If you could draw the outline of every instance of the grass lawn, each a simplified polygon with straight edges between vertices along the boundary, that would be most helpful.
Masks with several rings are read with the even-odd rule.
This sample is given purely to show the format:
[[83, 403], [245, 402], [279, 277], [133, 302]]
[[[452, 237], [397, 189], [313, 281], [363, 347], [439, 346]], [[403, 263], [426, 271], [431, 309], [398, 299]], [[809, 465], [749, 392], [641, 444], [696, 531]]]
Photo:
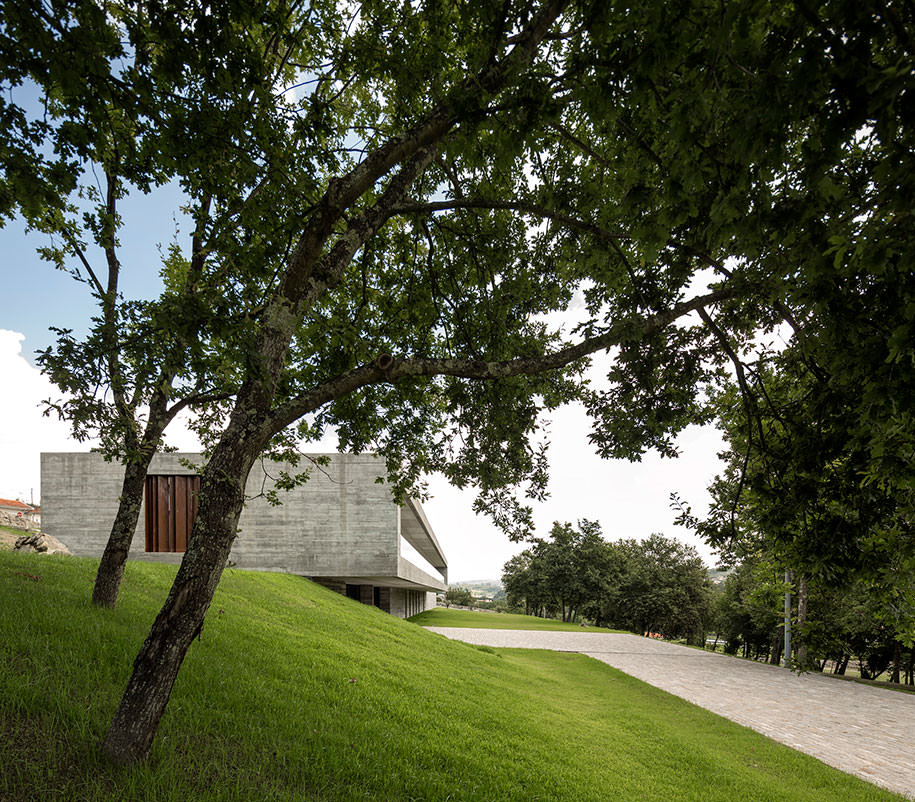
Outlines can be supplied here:
[[0, 557], [0, 799], [9, 802], [32, 800], [239, 800], [261, 802], [269, 800], [524, 801], [650, 800], [859, 802], [901, 799], [580, 655], [478, 648], [448, 640], [332, 593], [298, 577], [227, 570], [200, 638], [193, 645], [177, 682], [148, 765], [127, 769], [111, 767], [97, 750], [127, 678], [133, 658], [169, 586], [174, 566], [129, 563], [118, 610], [95, 610], [88, 601], [96, 564], [93, 560], [1, 552]]
[[456, 609], [441, 607], [425, 611], [411, 618], [412, 622], [425, 626], [478, 628], [498, 629], [566, 631], [571, 630], [582, 632], [613, 632], [617, 630], [575, 624], [525, 615]]

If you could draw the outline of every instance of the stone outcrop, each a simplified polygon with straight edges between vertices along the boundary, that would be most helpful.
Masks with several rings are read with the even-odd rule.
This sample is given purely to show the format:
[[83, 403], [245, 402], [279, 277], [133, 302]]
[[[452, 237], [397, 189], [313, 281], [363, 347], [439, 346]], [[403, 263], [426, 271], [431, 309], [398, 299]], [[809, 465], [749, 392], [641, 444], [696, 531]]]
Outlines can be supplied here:
[[18, 538], [14, 546], [14, 550], [29, 551], [38, 553], [53, 554], [62, 554], [71, 555], [72, 553], [65, 544], [52, 536], [45, 533], [37, 533], [39, 534], [28, 535]]

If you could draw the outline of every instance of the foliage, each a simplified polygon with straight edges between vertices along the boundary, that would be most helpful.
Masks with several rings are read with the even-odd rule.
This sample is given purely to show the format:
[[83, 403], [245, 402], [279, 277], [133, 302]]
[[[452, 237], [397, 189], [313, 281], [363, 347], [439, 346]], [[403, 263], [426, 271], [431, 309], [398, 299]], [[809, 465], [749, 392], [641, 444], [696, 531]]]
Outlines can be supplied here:
[[710, 583], [703, 563], [694, 548], [655, 534], [644, 541], [627, 540], [610, 543], [603, 539], [599, 523], [581, 520], [577, 530], [570, 524], [554, 523], [549, 542], [540, 540], [505, 564], [502, 581], [510, 602], [524, 605], [527, 614], [541, 616], [559, 615], [563, 621], [574, 621], [579, 612], [597, 623], [641, 633], [658, 632], [667, 637], [701, 641], [712, 617]]
[[[908, 132], [895, 99], [905, 88], [905, 23], [881, 10], [870, 15], [858, 4], [835, 2], [813, 14], [747, 4], [673, 3], [633, 17], [604, 4], [542, 10], [560, 21], [523, 68], [508, 57], [507, 37], [537, 19], [529, 8], [364, 5], [353, 21], [333, 3], [200, 11], [191, 3], [178, 13], [127, 3], [99, 6], [73, 0], [45, 16], [11, 5], [4, 15], [2, 107], [9, 134], [3, 161], [4, 210], [18, 209], [32, 225], [61, 238], [48, 257], [85, 277], [85, 242], [111, 251], [121, 221], [109, 206], [125, 194], [177, 181], [186, 196], [192, 232], [178, 240], [166, 258], [164, 298], [152, 305], [119, 304], [84, 345], [64, 338], [49, 366], [74, 393], [74, 422], [106, 413], [94, 390], [100, 385], [142, 400], [166, 378], [187, 380], [173, 395], [230, 393], [255, 372], [267, 311], [292, 302], [296, 326], [283, 326], [282, 367], [273, 379], [270, 438], [294, 455], [297, 442], [334, 425], [345, 449], [380, 448], [402, 492], [434, 468], [483, 491], [479, 504], [515, 533], [529, 527], [529, 516], [503, 488], [524, 481], [533, 497], [544, 491], [545, 471], [538, 414], [573, 396], [584, 397], [597, 423], [592, 437], [602, 454], [630, 457], [651, 446], [671, 454], [673, 434], [688, 423], [709, 419], [701, 392], [725, 354], [706, 326], [645, 326], [645, 320], [673, 310], [698, 270], [713, 266], [721, 293], [708, 301], [722, 306], [719, 322], [739, 338], [778, 321], [789, 295], [797, 318], [813, 317], [838, 259], [844, 276], [868, 275], [895, 322], [884, 338], [894, 359], [905, 359], [904, 236], [891, 175], [903, 174]], [[479, 384], [453, 373], [436, 382], [412, 372], [327, 395], [327, 382], [383, 355], [494, 360], [541, 357], [568, 339], [559, 328], [544, 325], [544, 313], [564, 311], [577, 292], [587, 305], [580, 333], [606, 338], [579, 355], [618, 345], [605, 390], [580, 387], [575, 374]], [[230, 406], [215, 406], [201, 418], [202, 432], [215, 442]], [[434, 143], [420, 164], [398, 172], [427, 140], [392, 147], [422, 131]], [[23, 96], [30, 80], [47, 99], [47, 113], [33, 116]], [[74, 53], [92, 43], [79, 62], [93, 65], [87, 82], [72, 81]], [[327, 261], [307, 298], [285, 296], [304, 287], [319, 258]], [[120, 348], [124, 364], [113, 372], [103, 357]], [[111, 194], [94, 189], [97, 166], [111, 185]], [[111, 450], [118, 451], [124, 420], [112, 429]], [[330, 203], [332, 181], [338, 183], [346, 202]], [[811, 264], [811, 276], [798, 276], [788, 265]], [[838, 49], [830, 32], [849, 30]], [[798, 219], [820, 222], [797, 233]], [[334, 230], [344, 208], [351, 222]], [[345, 228], [353, 245], [334, 239]], [[396, 173], [406, 185], [386, 186]], [[871, 353], [859, 365], [882, 362]]]
[[[866, 577], [849, 578], [841, 585], [814, 579], [805, 582], [807, 596], [805, 621], [798, 621], [798, 594], [793, 594], [792, 639], [795, 649], [791, 664], [801, 670], [824, 671], [844, 675], [850, 665], [865, 680], [893, 670], [899, 671], [898, 681], [909, 685], [915, 682], [912, 672], [913, 651], [906, 637], [906, 623], [885, 606], [883, 598], [874, 591], [872, 582]], [[796, 587], [783, 583], [783, 569], [769, 556], [761, 553], [744, 559], [726, 579], [723, 592], [716, 602], [718, 635], [726, 641], [724, 651], [776, 663], [780, 661], [783, 633], [783, 600], [785, 589], [796, 591]]]
[[735, 654], [742, 648], [744, 656], [771, 655], [777, 659], [781, 655], [779, 638], [783, 637], [783, 597], [787, 588], [778, 573], [778, 569], [771, 562], [745, 560], [725, 580], [722, 594], [716, 598], [716, 633], [725, 640], [724, 652]]
[[710, 629], [711, 611], [711, 587], [705, 567], [695, 548], [655, 533], [643, 541], [624, 541], [619, 545], [623, 552], [625, 568], [616, 592], [604, 612], [604, 619], [613, 626], [625, 628], [639, 632], [656, 632], [668, 638], [685, 638], [691, 643], [703, 643], [706, 630]]
[[225, 802], [258, 799], [266, 802], [440, 799], [526, 801], [532, 792], [549, 801], [659, 798], [815, 802], [825, 797], [861, 802], [888, 802], [896, 796], [582, 656], [527, 650], [482, 651], [432, 634], [294, 576], [230, 571], [217, 593], [201, 635], [192, 648], [150, 764], [118, 769], [100, 757], [96, 744], [115, 705], [134, 654], [175, 573], [175, 567], [131, 562], [117, 611], [90, 606], [84, 591], [95, 573], [95, 561], [2, 552], [0, 556], [0, 609], [18, 611], [0, 620], [0, 724], [6, 761], [0, 776], [0, 797], [9, 802], [74, 799]]
[[596, 522], [581, 520], [577, 529], [568, 523], [554, 522], [549, 540], [535, 540], [534, 545], [509, 560], [504, 566], [502, 580], [509, 604], [516, 606], [523, 605], [526, 613], [541, 616], [559, 615], [563, 621], [573, 621], [601, 596], [612, 574], [612, 554], [602, 537], [600, 525]]
[[[830, 381], [816, 376], [801, 360], [797, 347], [788, 347], [776, 355], [764, 350], [755, 361], [741, 361], [745, 379], [718, 395], [719, 423], [728, 444], [725, 472], [710, 487], [713, 502], [706, 520], [699, 521], [684, 510], [680, 520], [694, 527], [731, 562], [741, 562], [727, 592], [736, 592], [737, 586], [748, 580], [773, 613], [752, 613], [743, 625], [730, 620], [728, 631], [747, 648], [768, 651], [774, 625], [769, 619], [778, 607], [780, 577], [787, 569], [798, 575], [798, 587], [816, 587], [817, 599], [833, 598], [837, 609], [828, 612], [819, 601], [820, 628], [839, 615], [849, 593], [867, 595], [872, 614], [903, 643], [911, 644], [915, 634], [915, 533], [912, 528], [913, 496], [887, 475], [885, 481], [868, 481], [870, 457], [856, 434], [857, 412], [846, 394], [837, 395]], [[814, 625], [803, 622], [797, 641], [802, 658]], [[731, 611], [748, 610], [746, 598], [731, 604]], [[822, 657], [825, 632], [819, 631], [816, 653]]]
[[445, 595], [445, 600], [446, 606], [453, 604], [461, 606], [474, 607], [475, 600], [473, 595], [469, 588], [462, 586], [449, 585]]

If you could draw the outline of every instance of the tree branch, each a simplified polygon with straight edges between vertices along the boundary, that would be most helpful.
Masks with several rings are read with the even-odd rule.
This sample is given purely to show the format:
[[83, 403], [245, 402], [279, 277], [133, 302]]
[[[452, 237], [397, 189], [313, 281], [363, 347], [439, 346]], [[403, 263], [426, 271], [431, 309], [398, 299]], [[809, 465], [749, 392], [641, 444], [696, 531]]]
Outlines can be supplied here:
[[570, 0], [547, 0], [519, 36], [517, 42], [503, 59], [487, 65], [477, 73], [466, 78], [440, 103], [412, 128], [382, 144], [346, 175], [332, 180], [316, 206], [309, 226], [299, 239], [293, 251], [289, 267], [277, 292], [277, 299], [282, 306], [301, 297], [326, 241], [347, 209], [397, 164], [403, 163], [440, 140], [455, 125], [463, 119], [471, 119], [475, 113], [484, 109], [491, 96], [503, 87], [513, 73], [530, 64], [536, 54], [538, 45]]
[[561, 213], [543, 205], [520, 201], [504, 201], [484, 199], [453, 199], [451, 200], [422, 203], [415, 202], [402, 204], [392, 209], [392, 214], [402, 215], [411, 214], [432, 214], [436, 212], [458, 209], [507, 210], [529, 214], [555, 221], [577, 229], [591, 233], [604, 242], [613, 243], [618, 240], [628, 240], [632, 238], [624, 232], [614, 232], [592, 223]]
[[352, 220], [326, 256], [319, 261], [308, 281], [306, 290], [296, 304], [296, 315], [302, 314], [328, 290], [338, 285], [346, 268], [356, 253], [384, 224], [394, 213], [395, 204], [402, 199], [416, 180], [435, 157], [438, 148], [430, 147], [416, 153], [390, 181], [374, 204]]
[[321, 384], [304, 394], [283, 404], [271, 413], [265, 424], [273, 434], [335, 399], [368, 385], [384, 383], [394, 384], [401, 380], [425, 376], [448, 376], [480, 380], [495, 380], [540, 373], [561, 368], [592, 354], [629, 340], [642, 338], [660, 330], [689, 313], [731, 297], [734, 293], [728, 288], [721, 288], [711, 293], [682, 302], [635, 323], [630, 320], [622, 320], [605, 332], [550, 354], [499, 361], [488, 361], [453, 358], [433, 358], [415, 357], [399, 359], [386, 354], [379, 356], [375, 362], [362, 365]]
[[117, 186], [117, 179], [107, 168], [105, 172], [106, 182], [106, 209], [107, 221], [103, 228], [103, 246], [108, 266], [108, 280], [105, 303], [109, 304], [113, 307], [116, 302], [119, 281], [120, 265], [116, 252], [115, 239], [115, 230]]
[[552, 123], [550, 127], [581, 150], [592, 158], [599, 164], [604, 167], [613, 170], [617, 169], [607, 159], [599, 154], [590, 146], [585, 142], [576, 136], [564, 126], [559, 123]]
[[67, 232], [63, 227], [60, 232], [68, 246], [80, 261], [89, 276], [90, 282], [99, 294], [100, 299], [104, 299], [105, 295], [105, 288], [101, 283], [87, 259], [84, 252], [74, 237]]
[[[754, 413], [752, 398], [746, 378], [743, 364], [734, 350], [726, 334], [717, 325], [703, 306], [696, 310], [705, 324], [712, 332], [731, 361], [736, 372], [747, 417], [747, 443], [740, 477], [729, 514], [732, 538], [736, 537], [736, 512], [746, 479], [747, 471], [753, 445], [753, 422], [759, 419], [758, 412]], [[762, 429], [760, 424], [760, 436], [762, 437]]]
[[205, 404], [214, 403], [230, 399], [234, 394], [227, 392], [219, 394], [194, 394], [179, 400], [168, 409], [170, 419], [185, 408], [199, 406]]
[[398, 207], [393, 213], [400, 214], [425, 214], [454, 209], [496, 209], [516, 211], [534, 215], [590, 233], [610, 247], [621, 261], [642, 304], [647, 308], [649, 303], [640, 282], [618, 241], [631, 239], [627, 234], [620, 232], [616, 233], [592, 223], [575, 218], [538, 204], [518, 201], [500, 201], [480, 199], [456, 199], [447, 201], [405, 204]]

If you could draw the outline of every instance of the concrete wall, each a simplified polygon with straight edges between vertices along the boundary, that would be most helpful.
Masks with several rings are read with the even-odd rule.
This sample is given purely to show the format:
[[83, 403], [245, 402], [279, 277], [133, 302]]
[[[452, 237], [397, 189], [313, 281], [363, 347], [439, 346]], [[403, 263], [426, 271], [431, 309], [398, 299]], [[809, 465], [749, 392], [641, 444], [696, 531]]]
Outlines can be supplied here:
[[[332, 455], [328, 466], [312, 469], [309, 480], [302, 486], [280, 494], [283, 504], [272, 507], [261, 494], [272, 487], [283, 466], [274, 463], [256, 464], [245, 487], [250, 499], [239, 520], [240, 531], [229, 558], [239, 568], [295, 573], [307, 576], [334, 577], [370, 577], [373, 584], [387, 585], [383, 578], [392, 578], [395, 584], [444, 585], [443, 581], [415, 567], [400, 556], [400, 508], [392, 502], [387, 485], [375, 482], [383, 473], [383, 463], [372, 455]], [[117, 508], [124, 468], [117, 463], [108, 463], [97, 453], [45, 453], [41, 459], [43, 530], [63, 541], [76, 555], [101, 556]], [[164, 454], [155, 456], [149, 474], [199, 474], [200, 468], [182, 466], [182, 461], [200, 462], [198, 454]], [[134, 559], [179, 562], [182, 554], [145, 553], [145, 509], [141, 511], [129, 558]]]
[[[76, 453], [41, 453], [42, 529], [65, 543], [75, 555], [99, 557], [103, 553], [111, 526], [117, 511], [124, 470], [120, 463], [108, 463], [98, 454]], [[133, 557], [142, 556], [135, 553], [137, 545], [141, 554], [145, 547], [141, 511], [139, 541], [135, 536]]]
[[[425, 591], [402, 588], [390, 588], [390, 613], [401, 618], [407, 618], [425, 610], [435, 608], [435, 593], [429, 594]], [[432, 595], [432, 603], [428, 603], [428, 595]]]
[[[231, 558], [239, 567], [289, 572], [310, 576], [396, 576], [398, 567], [397, 510], [385, 485], [376, 483], [383, 470], [383, 464], [372, 455], [336, 455], [328, 466], [313, 470], [306, 485], [281, 494], [283, 504], [273, 507], [261, 499], [252, 500], [243, 512], [239, 524], [240, 532], [233, 547]], [[248, 479], [247, 492], [251, 497], [271, 488], [281, 466], [257, 464]]]

